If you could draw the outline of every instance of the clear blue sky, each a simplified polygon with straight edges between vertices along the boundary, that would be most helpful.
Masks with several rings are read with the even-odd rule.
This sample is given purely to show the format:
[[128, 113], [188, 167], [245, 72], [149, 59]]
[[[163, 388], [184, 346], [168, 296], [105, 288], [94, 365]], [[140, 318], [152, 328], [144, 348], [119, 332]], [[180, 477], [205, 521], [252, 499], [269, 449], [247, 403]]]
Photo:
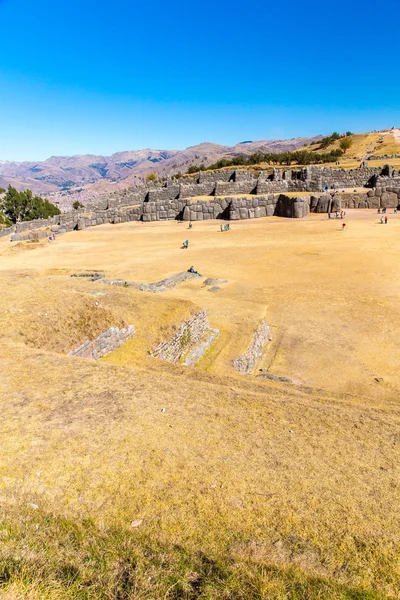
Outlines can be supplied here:
[[345, 130], [362, 131], [400, 125], [400, 0], [386, 0], [382, 3], [354, 0], [303, 0], [236, 2], [232, 0], [176, 1], [80, 0], [0, 0], [1, 45], [0, 50], [0, 160], [41, 160], [50, 156], [87, 153], [108, 154], [122, 150], [144, 148], [182, 148], [205, 141], [231, 144], [245, 140], [283, 138]]

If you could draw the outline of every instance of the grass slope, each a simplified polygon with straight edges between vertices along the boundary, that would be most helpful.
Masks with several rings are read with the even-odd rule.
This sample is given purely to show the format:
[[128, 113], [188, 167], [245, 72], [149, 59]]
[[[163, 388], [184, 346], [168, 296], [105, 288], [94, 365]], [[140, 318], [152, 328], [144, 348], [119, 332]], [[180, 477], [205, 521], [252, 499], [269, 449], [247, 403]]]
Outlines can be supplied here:
[[[272, 218], [233, 224], [231, 233], [220, 233], [216, 222], [197, 223], [190, 232], [176, 223], [130, 224], [103, 226], [62, 236], [54, 243], [12, 244], [0, 240], [0, 409], [0, 597], [7, 600], [216, 599], [251, 600], [378, 599], [399, 598], [400, 427], [398, 330], [400, 325], [398, 247], [399, 219], [390, 213], [388, 226], [380, 225], [377, 215], [367, 211], [348, 211], [347, 232], [321, 214], [300, 221]], [[204, 307], [222, 334], [200, 365], [192, 369], [157, 361], [146, 354], [159, 340], [167, 338], [198, 307]], [[111, 277], [153, 282], [193, 264], [205, 275], [228, 279], [218, 294], [210, 294], [198, 279], [156, 295], [69, 278], [74, 271], [103, 270]], [[272, 326], [277, 349], [269, 371], [301, 380], [303, 385], [288, 385], [237, 375], [231, 363], [247, 346], [260, 319], [265, 317]], [[60, 353], [121, 319], [134, 324], [137, 334], [116, 352], [96, 363]], [[180, 250], [180, 242], [190, 234], [189, 251]]]

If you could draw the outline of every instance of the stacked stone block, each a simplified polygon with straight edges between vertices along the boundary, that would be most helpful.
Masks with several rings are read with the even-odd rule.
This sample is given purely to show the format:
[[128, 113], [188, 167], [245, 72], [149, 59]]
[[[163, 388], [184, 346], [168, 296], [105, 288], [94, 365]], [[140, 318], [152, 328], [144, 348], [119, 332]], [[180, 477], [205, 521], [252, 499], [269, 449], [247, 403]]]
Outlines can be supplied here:
[[[12, 239], [31, 239], [30, 232], [44, 230], [62, 233], [108, 223], [120, 223], [139, 220], [152, 221], [179, 219], [196, 221], [221, 218], [234, 220], [276, 215], [292, 218], [301, 218], [309, 212], [325, 212], [336, 210], [341, 207], [373, 208], [394, 207], [400, 203], [400, 176], [387, 165], [383, 169], [366, 167], [350, 170], [313, 166], [298, 170], [289, 170], [274, 169], [273, 174], [267, 177], [265, 171], [258, 174], [244, 170], [230, 170], [206, 173], [202, 172], [181, 182], [168, 182], [163, 186], [157, 185], [143, 186], [135, 190], [129, 189], [100, 197], [89, 202], [84, 212], [75, 210], [49, 219], [20, 223], [13, 228], [0, 230], [0, 237], [15, 233]], [[334, 188], [367, 186], [366, 196], [342, 194], [342, 205], [337, 197], [332, 203], [324, 196], [301, 197], [289, 198], [284, 192], [309, 191], [319, 191], [326, 185]], [[210, 200], [198, 200], [196, 196], [210, 196]], [[235, 197], [247, 194], [251, 197]], [[35, 237], [45, 236], [42, 232]]]
[[241, 373], [246, 375], [251, 373], [254, 370], [262, 356], [263, 351], [267, 343], [272, 340], [271, 330], [268, 324], [263, 319], [254, 334], [252, 340], [245, 353], [236, 359], [233, 364], [235, 369]]
[[134, 335], [135, 330], [133, 325], [128, 325], [122, 328], [112, 327], [92, 341], [88, 340], [77, 348], [69, 352], [70, 355], [82, 358], [87, 358], [97, 360], [101, 358], [116, 349]]
[[194, 344], [200, 341], [207, 331], [210, 329], [206, 312], [202, 310], [190, 319], [181, 324], [175, 334], [170, 340], [161, 342], [151, 353], [152, 356], [166, 361], [175, 363], [188, 352], [189, 348]]

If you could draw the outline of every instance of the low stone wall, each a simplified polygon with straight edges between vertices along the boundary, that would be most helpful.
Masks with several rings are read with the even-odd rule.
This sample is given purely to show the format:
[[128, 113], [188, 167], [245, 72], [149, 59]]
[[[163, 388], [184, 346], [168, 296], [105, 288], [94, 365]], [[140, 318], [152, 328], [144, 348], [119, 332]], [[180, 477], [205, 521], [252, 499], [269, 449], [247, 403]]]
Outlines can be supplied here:
[[263, 319], [255, 332], [251, 343], [244, 354], [237, 358], [234, 362], [234, 368], [241, 373], [246, 375], [251, 373], [256, 367], [258, 362], [262, 356], [263, 350], [268, 341], [272, 341], [272, 336], [270, 327]]
[[199, 274], [188, 272], [190, 271], [185, 271], [173, 275], [169, 277], [154, 283], [141, 283], [119, 279], [117, 280], [101, 279], [99, 283], [121, 287], [128, 287], [140, 290], [154, 293], [163, 292], [168, 288], [171, 288], [189, 279], [198, 278]]
[[179, 359], [187, 353], [191, 346], [201, 340], [205, 333], [210, 329], [206, 312], [202, 310], [190, 319], [181, 324], [175, 334], [170, 340], [161, 342], [151, 353], [151, 356], [170, 362], [176, 363]]
[[88, 340], [77, 348], [69, 352], [70, 355], [82, 358], [87, 358], [97, 360], [116, 349], [134, 335], [135, 331], [133, 325], [128, 325], [124, 328], [112, 327], [92, 341]]
[[194, 366], [203, 356], [207, 350], [212, 345], [219, 335], [220, 332], [219, 329], [214, 328], [209, 330], [208, 335], [205, 340], [201, 341], [191, 350], [189, 352], [184, 361], [184, 366]]
[[0, 228], [0, 237], [4, 237], [12, 234], [15, 232], [15, 228], [14, 226], [10, 226], [12, 227]]

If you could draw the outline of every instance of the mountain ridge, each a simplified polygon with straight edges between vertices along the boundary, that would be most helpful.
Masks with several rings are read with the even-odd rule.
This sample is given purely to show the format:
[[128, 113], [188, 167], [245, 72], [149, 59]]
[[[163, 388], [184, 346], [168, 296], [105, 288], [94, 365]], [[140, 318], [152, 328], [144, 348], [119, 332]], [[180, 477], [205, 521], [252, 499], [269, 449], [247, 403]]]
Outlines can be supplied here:
[[314, 136], [287, 140], [263, 140], [243, 142], [230, 146], [209, 142], [204, 142], [179, 150], [157, 149], [149, 148], [116, 152], [110, 155], [90, 154], [80, 154], [69, 156], [51, 156], [43, 161], [0, 161], [0, 186], [5, 187], [12, 185], [18, 189], [32, 189], [36, 194], [58, 195], [85, 190], [89, 192], [91, 187], [96, 192], [110, 188], [138, 185], [143, 182], [146, 174], [153, 171], [161, 178], [180, 171], [185, 172], [191, 165], [207, 166], [222, 158], [230, 158], [241, 155], [249, 155], [255, 152], [278, 152], [296, 149], [317, 140], [323, 136]]
[[[322, 134], [310, 137], [299, 137], [284, 140], [280, 139], [243, 141], [231, 146], [209, 142], [204, 142], [181, 149], [159, 149], [149, 148], [119, 151], [108, 156], [99, 154], [78, 154], [70, 156], [58, 156], [54, 155], [43, 161], [0, 161], [0, 187], [14, 186], [19, 190], [30, 188], [34, 193], [47, 197], [67, 206], [78, 197], [84, 200], [102, 193], [140, 185], [144, 182], [146, 174], [154, 171], [159, 179], [186, 172], [190, 166], [207, 167], [223, 159], [232, 159], [239, 156], [249, 156], [255, 153], [274, 153], [298, 150], [322, 139]], [[384, 130], [353, 134], [351, 148], [345, 152], [344, 159], [357, 160], [382, 156], [400, 155], [400, 129], [393, 127]], [[339, 149], [339, 141], [335, 140], [328, 148]], [[318, 152], [318, 145], [312, 147]]]

